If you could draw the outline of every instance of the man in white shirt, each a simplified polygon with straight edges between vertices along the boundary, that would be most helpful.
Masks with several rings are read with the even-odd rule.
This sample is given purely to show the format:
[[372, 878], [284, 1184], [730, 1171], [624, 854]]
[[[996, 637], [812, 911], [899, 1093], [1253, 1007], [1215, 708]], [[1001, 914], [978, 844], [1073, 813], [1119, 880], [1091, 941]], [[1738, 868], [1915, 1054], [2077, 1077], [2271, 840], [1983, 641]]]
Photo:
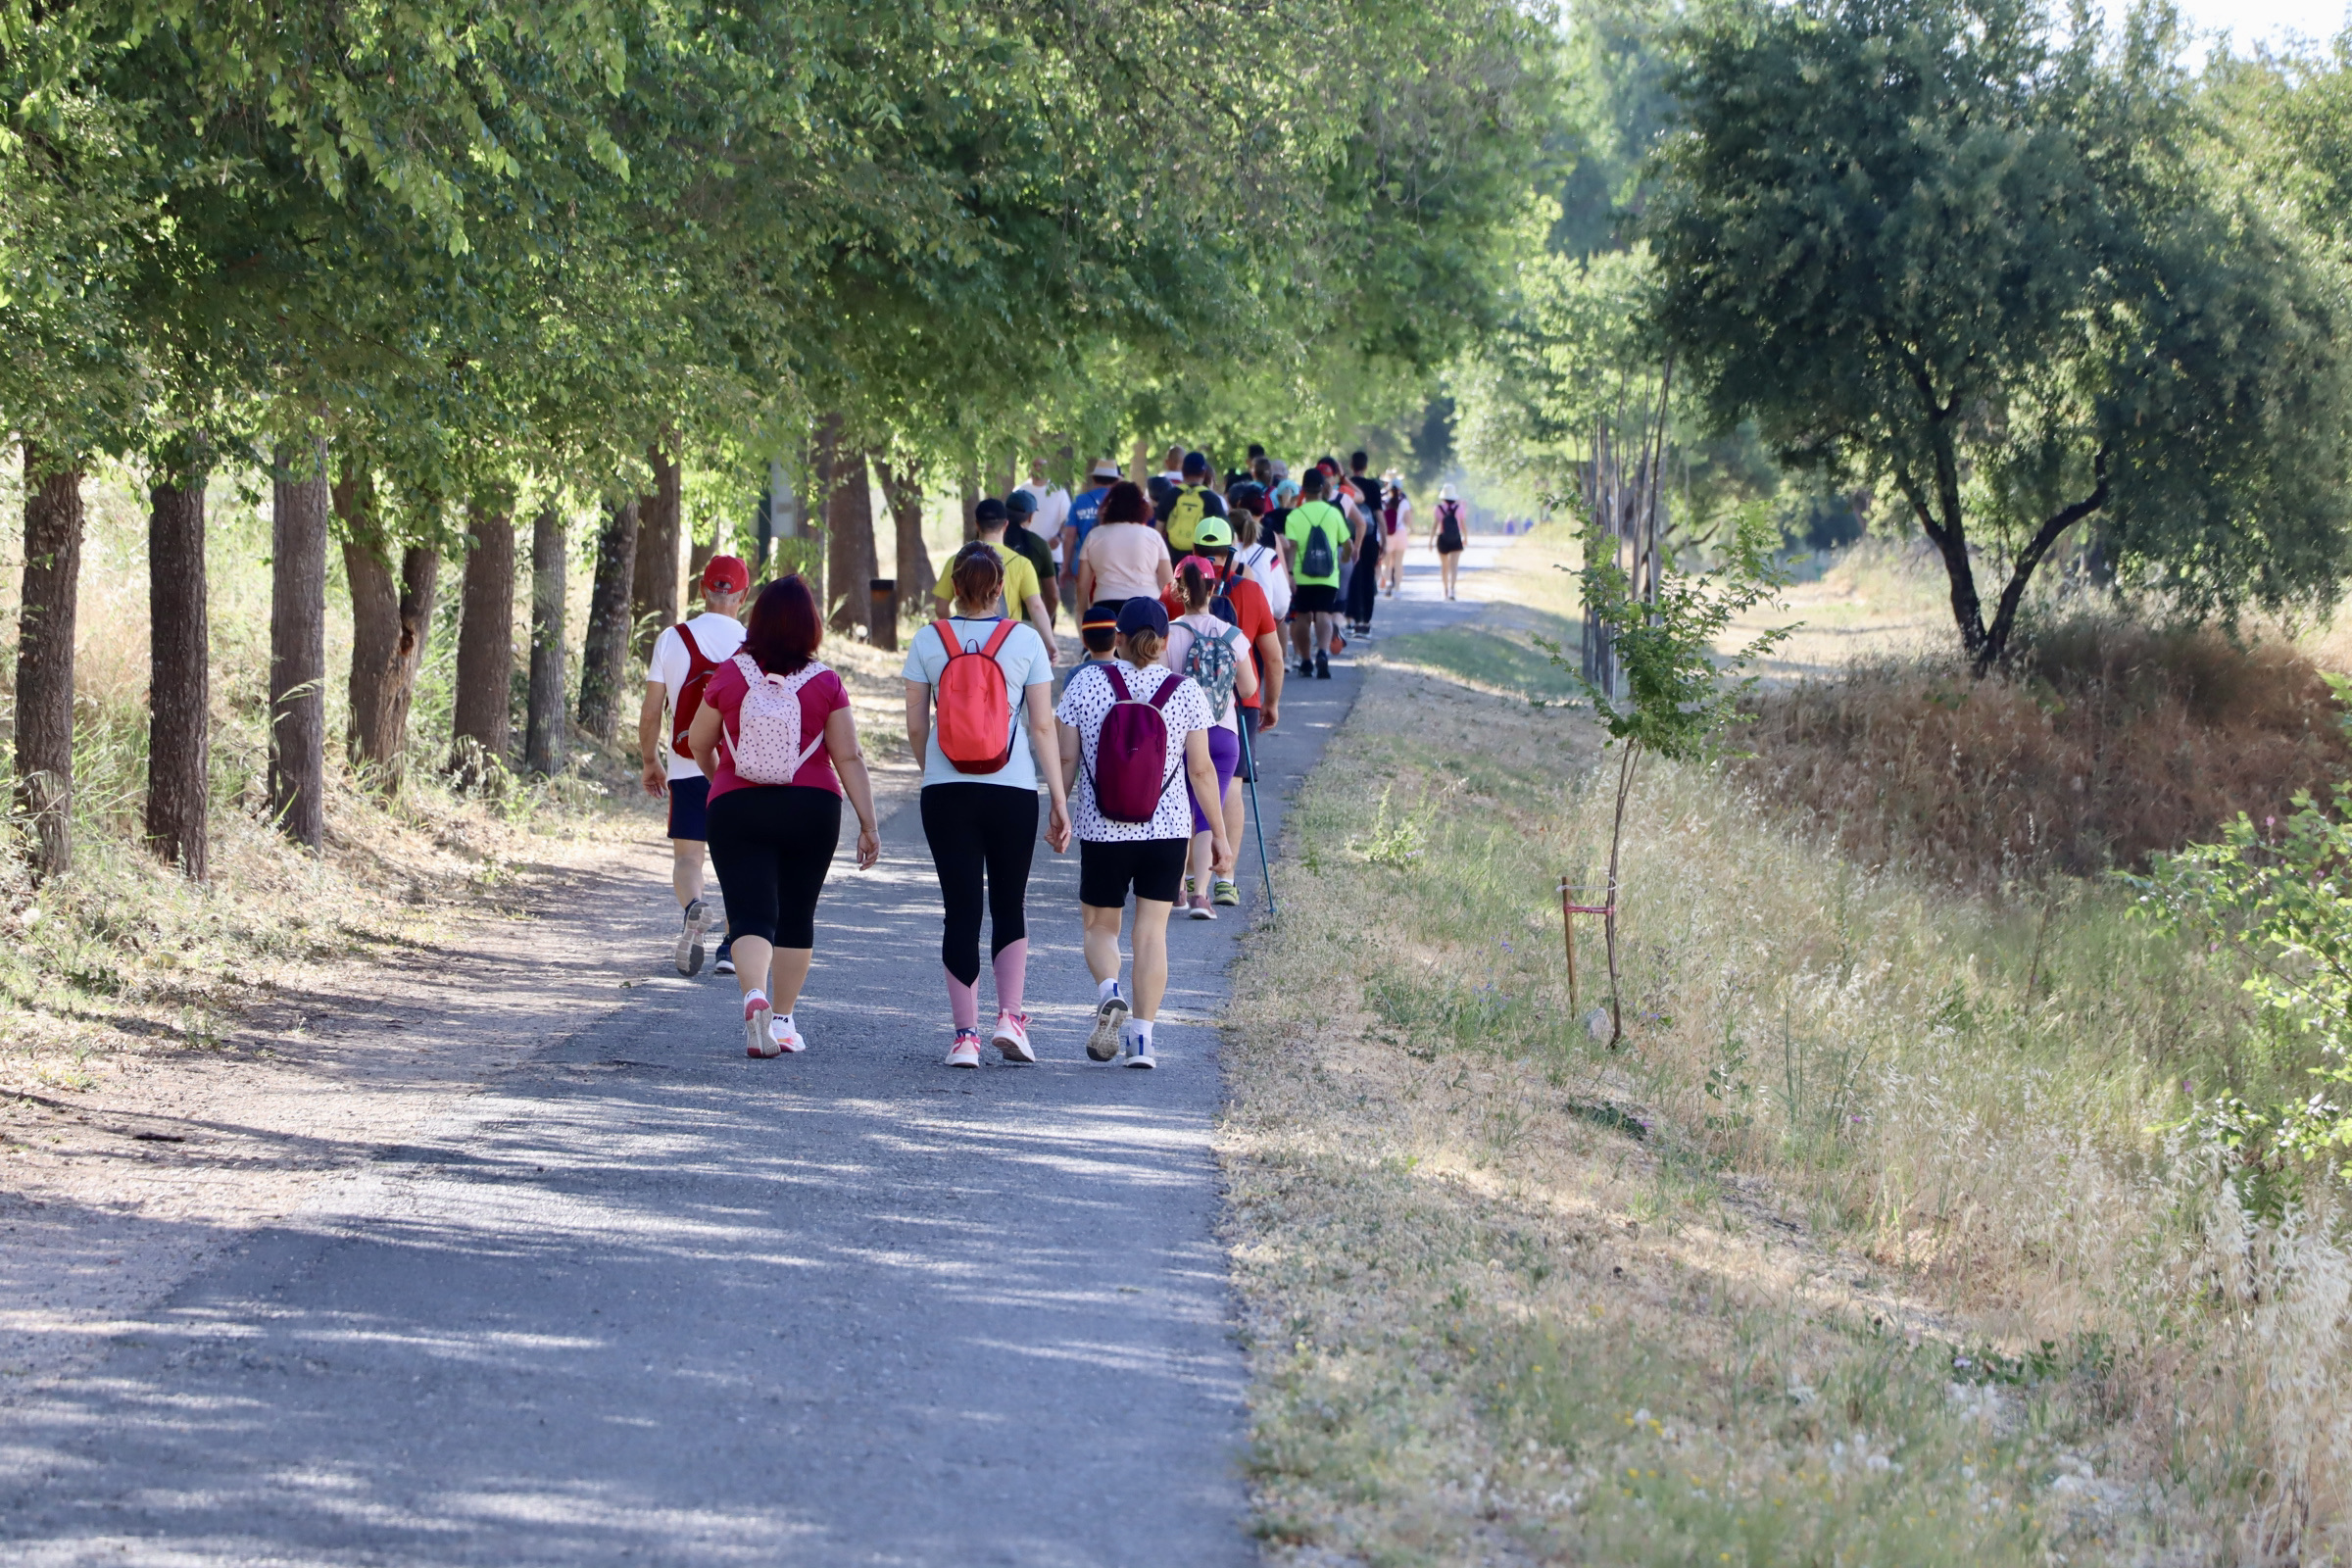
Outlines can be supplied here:
[[[696, 712], [710, 672], [739, 652], [747, 633], [739, 617], [750, 583], [746, 563], [732, 556], [713, 556], [706, 565], [701, 582], [705, 612], [661, 632], [650, 658], [637, 733], [646, 793], [668, 798], [668, 833], [673, 849], [673, 890], [683, 914], [675, 952], [676, 971], [689, 977], [700, 972], [705, 956], [703, 938], [712, 918], [704, 897], [709, 783], [682, 739]], [[715, 972], [733, 973], [727, 944], [721, 942]]]
[[1043, 459], [1032, 459], [1029, 481], [1020, 488], [1028, 492], [1036, 502], [1035, 514], [1027, 525], [1048, 543], [1058, 574], [1067, 568], [1062, 549], [1062, 530], [1070, 513], [1072, 498], [1066, 490], [1047, 479], [1047, 466]]

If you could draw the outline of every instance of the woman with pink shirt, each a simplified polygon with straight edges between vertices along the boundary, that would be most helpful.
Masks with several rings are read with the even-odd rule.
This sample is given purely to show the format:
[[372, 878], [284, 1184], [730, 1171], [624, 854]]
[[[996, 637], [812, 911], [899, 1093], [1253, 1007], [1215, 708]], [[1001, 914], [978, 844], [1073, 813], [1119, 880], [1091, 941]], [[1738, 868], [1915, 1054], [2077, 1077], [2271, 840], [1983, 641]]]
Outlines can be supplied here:
[[[813, 660], [823, 630], [810, 587], [796, 574], [768, 584], [753, 605], [741, 652], [711, 672], [688, 736], [691, 753], [710, 782], [708, 834], [712, 862], [727, 893], [729, 935], [742, 994], [748, 1055], [764, 1058], [808, 1049], [792, 1014], [813, 959], [813, 913], [838, 841], [844, 792], [859, 817], [857, 862], [864, 870], [878, 859], [879, 837], [871, 791], [847, 693], [838, 675]], [[762, 685], [760, 710], [775, 713], [778, 698], [798, 703], [798, 761], [786, 782], [760, 782], [737, 773], [744, 707], [756, 681]]]

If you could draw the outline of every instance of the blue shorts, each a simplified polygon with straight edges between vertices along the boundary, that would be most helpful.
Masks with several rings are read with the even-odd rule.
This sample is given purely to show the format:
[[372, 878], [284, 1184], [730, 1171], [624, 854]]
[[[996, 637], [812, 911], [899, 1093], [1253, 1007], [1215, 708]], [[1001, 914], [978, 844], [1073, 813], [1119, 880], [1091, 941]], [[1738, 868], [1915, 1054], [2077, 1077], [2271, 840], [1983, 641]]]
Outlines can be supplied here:
[[689, 778], [668, 779], [668, 836], [671, 840], [708, 841], [707, 823], [710, 780], [699, 774]]

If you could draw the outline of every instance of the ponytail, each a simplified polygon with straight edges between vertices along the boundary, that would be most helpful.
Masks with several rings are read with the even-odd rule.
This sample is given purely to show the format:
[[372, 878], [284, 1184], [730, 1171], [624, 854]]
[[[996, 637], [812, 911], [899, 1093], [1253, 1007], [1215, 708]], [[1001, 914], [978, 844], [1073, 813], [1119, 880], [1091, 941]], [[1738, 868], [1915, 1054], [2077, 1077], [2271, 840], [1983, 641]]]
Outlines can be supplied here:
[[1213, 584], [1204, 576], [1197, 560], [1189, 557], [1182, 568], [1179, 580], [1181, 596], [1190, 612], [1198, 613], [1205, 608], [1209, 600]]

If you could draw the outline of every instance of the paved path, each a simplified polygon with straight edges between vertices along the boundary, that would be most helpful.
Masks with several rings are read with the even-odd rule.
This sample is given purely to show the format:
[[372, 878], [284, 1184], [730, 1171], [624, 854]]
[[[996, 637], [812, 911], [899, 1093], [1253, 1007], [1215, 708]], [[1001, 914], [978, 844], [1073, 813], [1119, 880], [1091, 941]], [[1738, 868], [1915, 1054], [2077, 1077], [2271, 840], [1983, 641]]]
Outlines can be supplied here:
[[[1081, 1050], [1094, 994], [1077, 947], [1076, 859], [1044, 853], [1031, 889], [1031, 1000], [1043, 1063], [946, 1070], [937, 892], [913, 809], [886, 824], [884, 862], [871, 874], [837, 867], [820, 909], [818, 963], [799, 1014], [813, 1044], [807, 1057], [759, 1063], [743, 1056], [732, 982], [650, 978], [639, 1003], [548, 1046], [375, 1166], [186, 1284], [89, 1370], [23, 1398], [0, 1421], [0, 1552], [9, 1563], [831, 1564], [1213, 1565], [1253, 1563], [1241, 1478], [1243, 1359], [1232, 1341], [1209, 1128], [1220, 1096], [1212, 1019], [1244, 921], [1177, 922], [1156, 1074], [1089, 1064]], [[1295, 683], [1265, 754], [1267, 833], [1358, 686], [1345, 663], [1330, 682]], [[1386, 626], [1441, 621], [1433, 566], [1416, 557], [1407, 603], [1382, 606]], [[1253, 845], [1243, 888], [1258, 896]]]

